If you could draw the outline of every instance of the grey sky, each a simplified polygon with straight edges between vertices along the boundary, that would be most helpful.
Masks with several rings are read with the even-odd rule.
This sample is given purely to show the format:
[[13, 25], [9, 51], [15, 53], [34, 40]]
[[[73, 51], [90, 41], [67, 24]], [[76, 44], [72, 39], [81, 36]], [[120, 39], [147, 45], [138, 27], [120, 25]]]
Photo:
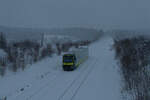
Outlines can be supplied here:
[[124, 28], [128, 29], [146, 28], [150, 28], [150, 0], [0, 0], [0, 25], [12, 26], [27, 27], [71, 27], [75, 26], [96, 27], [100, 27], [108, 29], [113, 28]]

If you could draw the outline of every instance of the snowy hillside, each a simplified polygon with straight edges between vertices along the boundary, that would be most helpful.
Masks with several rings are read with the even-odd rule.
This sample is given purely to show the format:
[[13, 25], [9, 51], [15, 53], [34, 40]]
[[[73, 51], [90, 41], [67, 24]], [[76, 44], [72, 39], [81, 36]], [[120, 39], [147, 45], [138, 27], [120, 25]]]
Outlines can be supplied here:
[[65, 43], [69, 42], [67, 43], [71, 42], [75, 42], [80, 41], [80, 39], [73, 37], [69, 36], [65, 35], [67, 36], [61, 35], [54, 35], [48, 34], [44, 34], [44, 44], [53, 43], [53, 44], [60, 43], [62, 44]]
[[99, 38], [101, 35], [103, 33], [98, 31], [98, 30], [90, 28], [53, 28], [55, 29], [41, 28], [42, 29], [38, 28], [22, 28], [12, 27], [8, 27], [0, 26], [0, 32], [4, 32], [6, 34], [6, 38], [7, 36], [9, 40], [23, 40], [28, 39], [37, 40], [41, 39], [41, 34], [44, 33], [52, 35], [63, 35], [77, 38], [81, 40], [91, 40], [89, 41], [95, 40]]
[[113, 40], [109, 37], [104, 37], [104, 38], [95, 43], [91, 45], [90, 46], [90, 56], [88, 60], [77, 68], [75, 71], [69, 72], [64, 72], [62, 69], [62, 60], [61, 56], [54, 56], [51, 58], [47, 58], [42, 60], [42, 61], [35, 64], [30, 67], [23, 72], [19, 72], [15, 74], [12, 75], [11, 73], [5, 77], [4, 78], [0, 78], [0, 97], [5, 96], [7, 96], [7, 100], [120, 100], [120, 77], [117, 66], [114, 60], [114, 52], [110, 50], [113, 43]]
[[150, 30], [123, 30], [119, 29], [121, 30], [117, 29], [119, 30], [110, 30], [106, 32], [105, 33], [110, 36], [111, 36], [115, 39], [121, 40], [126, 38], [130, 38], [142, 36], [145, 35], [143, 36], [148, 36], [149, 38], [150, 34]]

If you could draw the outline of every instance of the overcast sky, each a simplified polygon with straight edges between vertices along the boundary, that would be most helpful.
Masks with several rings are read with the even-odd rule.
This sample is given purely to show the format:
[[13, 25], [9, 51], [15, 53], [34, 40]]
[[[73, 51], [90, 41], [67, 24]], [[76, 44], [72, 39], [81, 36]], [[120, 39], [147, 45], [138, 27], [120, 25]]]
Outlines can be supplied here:
[[120, 28], [125, 29], [136, 29], [140, 28], [141, 29], [150, 28], [150, 0], [0, 0], [0, 25], [10, 26], [29, 27], [51, 27], [49, 28], [56, 27], [72, 27], [76, 26], [91, 27], [101, 27], [107, 29], [112, 29], [112, 28], [116, 29]]

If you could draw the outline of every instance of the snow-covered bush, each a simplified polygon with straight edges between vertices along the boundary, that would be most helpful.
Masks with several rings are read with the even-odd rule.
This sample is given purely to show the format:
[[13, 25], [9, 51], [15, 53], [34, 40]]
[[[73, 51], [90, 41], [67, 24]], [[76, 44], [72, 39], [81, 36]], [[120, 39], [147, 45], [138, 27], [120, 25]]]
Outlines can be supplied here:
[[5, 35], [1, 32], [0, 33], [0, 75], [4, 76], [6, 68], [6, 64], [8, 60], [7, 59], [7, 52], [6, 54], [7, 47], [7, 43]]
[[16, 43], [12, 43], [9, 47], [8, 53], [9, 57], [8, 57], [10, 61], [13, 65], [13, 71], [15, 71], [16, 72], [18, 68], [22, 68], [24, 71], [25, 66], [28, 64], [33, 64], [31, 63], [35, 62], [39, 60], [39, 51], [40, 45], [38, 43], [27, 40], [23, 41], [17, 42]]
[[2, 49], [0, 49], [0, 66], [5, 66], [5, 65], [7, 61], [7, 57], [8, 57], [6, 52]]
[[5, 35], [1, 32], [0, 33], [0, 47], [1, 49], [6, 50], [7, 46], [7, 43]]
[[41, 49], [41, 54], [40, 52], [41, 56], [39, 57], [43, 58], [47, 56], [52, 56], [52, 55], [54, 52], [52, 47], [51, 44], [47, 44], [47, 46]]
[[7, 53], [2, 49], [0, 49], [0, 75], [4, 76], [6, 68], [6, 63], [8, 62], [7, 59]]

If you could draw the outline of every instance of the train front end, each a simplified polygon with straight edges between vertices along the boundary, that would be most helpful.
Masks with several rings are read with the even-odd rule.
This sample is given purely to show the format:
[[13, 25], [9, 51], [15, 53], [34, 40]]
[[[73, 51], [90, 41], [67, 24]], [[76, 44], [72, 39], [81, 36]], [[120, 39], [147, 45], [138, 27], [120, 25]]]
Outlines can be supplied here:
[[63, 57], [63, 70], [66, 71], [71, 71], [75, 69], [76, 68], [75, 63], [76, 62], [76, 58], [74, 54], [64, 54]]

